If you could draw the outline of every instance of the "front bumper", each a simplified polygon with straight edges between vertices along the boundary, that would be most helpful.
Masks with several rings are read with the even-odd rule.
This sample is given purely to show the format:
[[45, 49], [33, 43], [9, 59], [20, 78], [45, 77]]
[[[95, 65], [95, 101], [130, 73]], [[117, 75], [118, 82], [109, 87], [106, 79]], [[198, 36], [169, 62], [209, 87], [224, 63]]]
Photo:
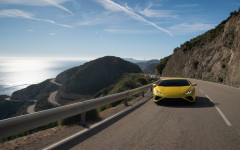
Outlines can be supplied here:
[[174, 95], [166, 95], [160, 94], [162, 95], [157, 95], [153, 94], [153, 96], [154, 102], [165, 101], [165, 100], [168, 101], [174, 101], [185, 100], [191, 102], [195, 102], [195, 95], [178, 95], [180, 96], [176, 95], [172, 96]]

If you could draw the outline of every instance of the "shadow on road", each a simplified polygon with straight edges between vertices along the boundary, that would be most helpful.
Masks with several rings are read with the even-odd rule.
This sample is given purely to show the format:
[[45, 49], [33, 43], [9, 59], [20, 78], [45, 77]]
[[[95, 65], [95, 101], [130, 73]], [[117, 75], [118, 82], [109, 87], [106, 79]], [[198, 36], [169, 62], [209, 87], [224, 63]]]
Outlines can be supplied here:
[[198, 108], [213, 107], [216, 105], [208, 99], [209, 98], [196, 96], [196, 100], [195, 103], [191, 103], [187, 101], [183, 100], [161, 101], [156, 104], [159, 106], [169, 107], [184, 108]]

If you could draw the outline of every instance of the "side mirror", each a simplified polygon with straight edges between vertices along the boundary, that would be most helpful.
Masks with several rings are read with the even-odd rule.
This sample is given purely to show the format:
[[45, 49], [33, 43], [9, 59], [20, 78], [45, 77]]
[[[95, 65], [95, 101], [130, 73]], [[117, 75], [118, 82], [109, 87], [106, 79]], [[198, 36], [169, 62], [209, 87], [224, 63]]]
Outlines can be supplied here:
[[153, 84], [153, 87], [156, 87], [157, 85], [158, 84]]
[[195, 83], [193, 83], [192, 86], [197, 86], [197, 84]]

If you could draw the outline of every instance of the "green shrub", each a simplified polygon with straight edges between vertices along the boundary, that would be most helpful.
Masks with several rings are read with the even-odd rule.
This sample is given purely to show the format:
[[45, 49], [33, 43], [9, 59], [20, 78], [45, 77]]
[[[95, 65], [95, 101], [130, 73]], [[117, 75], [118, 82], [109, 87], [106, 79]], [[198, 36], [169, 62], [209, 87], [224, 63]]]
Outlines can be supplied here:
[[120, 104], [121, 104], [123, 100], [119, 100], [121, 101], [117, 101], [115, 102], [110, 104], [111, 107], [115, 107]]
[[100, 118], [99, 117], [99, 113], [97, 109], [95, 109], [88, 111], [86, 114], [86, 120], [90, 120], [88, 121], [93, 120]]
[[140, 77], [135, 80], [143, 85], [145, 85], [149, 83], [148, 79], [145, 77]]
[[172, 55], [166, 57], [162, 59], [161, 59], [159, 64], [157, 64], [156, 68], [159, 74], [162, 75], [162, 72], [166, 65], [171, 56]]

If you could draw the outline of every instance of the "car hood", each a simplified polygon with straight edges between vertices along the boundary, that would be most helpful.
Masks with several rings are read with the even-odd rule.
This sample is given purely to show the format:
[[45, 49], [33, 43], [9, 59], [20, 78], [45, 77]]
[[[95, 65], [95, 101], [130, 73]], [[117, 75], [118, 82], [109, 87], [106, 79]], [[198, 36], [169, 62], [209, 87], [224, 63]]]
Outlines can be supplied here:
[[164, 94], [174, 94], [172, 95], [177, 94], [181, 94], [186, 92], [190, 90], [191, 90], [191, 86], [185, 86], [171, 87], [158, 86], [157, 85], [156, 90]]

